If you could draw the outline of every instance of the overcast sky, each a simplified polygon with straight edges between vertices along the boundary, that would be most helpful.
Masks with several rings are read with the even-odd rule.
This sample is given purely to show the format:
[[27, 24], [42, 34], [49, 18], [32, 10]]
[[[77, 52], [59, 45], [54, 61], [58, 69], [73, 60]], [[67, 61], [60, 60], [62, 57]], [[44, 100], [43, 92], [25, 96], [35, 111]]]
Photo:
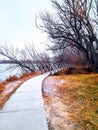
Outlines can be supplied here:
[[45, 41], [45, 39], [43, 33], [38, 30], [35, 26], [35, 19], [36, 15], [38, 15], [40, 11], [49, 10], [51, 9], [51, 0], [0, 0], [0, 44], [3, 44], [5, 42], [12, 43], [13, 45], [17, 45], [22, 47], [23, 46], [25, 42], [34, 42], [38, 47], [40, 43]]

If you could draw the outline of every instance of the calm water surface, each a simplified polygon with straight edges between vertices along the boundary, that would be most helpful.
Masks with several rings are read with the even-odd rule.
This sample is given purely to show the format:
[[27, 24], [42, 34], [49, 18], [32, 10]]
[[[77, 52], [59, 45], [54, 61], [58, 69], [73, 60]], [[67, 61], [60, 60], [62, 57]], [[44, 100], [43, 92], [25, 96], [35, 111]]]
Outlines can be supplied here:
[[16, 75], [21, 75], [21, 70], [20, 72], [19, 68], [12, 71], [13, 70], [7, 70], [10, 65], [11, 67], [11, 64], [0, 64], [0, 81], [2, 81], [9, 77], [9, 76]]

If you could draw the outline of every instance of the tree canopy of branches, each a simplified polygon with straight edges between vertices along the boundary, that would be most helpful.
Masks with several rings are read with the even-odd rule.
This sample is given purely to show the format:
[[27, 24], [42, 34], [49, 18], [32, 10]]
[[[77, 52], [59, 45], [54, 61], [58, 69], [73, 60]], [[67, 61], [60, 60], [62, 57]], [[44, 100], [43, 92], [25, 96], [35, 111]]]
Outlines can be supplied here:
[[55, 8], [56, 14], [54, 13], [53, 15], [47, 12], [43, 13], [40, 14], [40, 17], [43, 23], [44, 24], [40, 25], [41, 29], [48, 34], [54, 46], [50, 47], [53, 51], [56, 50], [62, 50], [69, 46], [73, 48], [74, 47], [78, 49], [78, 50], [82, 52], [87, 62], [93, 70], [93, 71], [98, 72], [98, 37], [97, 33], [98, 23], [98, 4], [97, 0], [64, 0], [61, 2], [56, 0], [52, 0], [53, 7]]

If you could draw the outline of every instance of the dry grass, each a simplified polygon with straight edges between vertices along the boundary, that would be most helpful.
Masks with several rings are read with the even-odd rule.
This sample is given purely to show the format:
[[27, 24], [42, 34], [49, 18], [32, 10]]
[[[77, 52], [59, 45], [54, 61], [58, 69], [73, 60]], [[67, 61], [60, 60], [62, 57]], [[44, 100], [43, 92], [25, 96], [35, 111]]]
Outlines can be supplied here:
[[[6, 88], [4, 87], [3, 91], [0, 93], [0, 109], [2, 109], [2, 108], [6, 102], [10, 97], [20, 86], [23, 83], [22, 81], [14, 81], [14, 82], [7, 83], [6, 86], [9, 86]], [[14, 84], [15, 83], [15, 84]], [[14, 84], [14, 85], [13, 84]]]
[[43, 83], [43, 96], [45, 104], [46, 112], [49, 123], [50, 130], [97, 130], [98, 128], [98, 101], [98, 74], [76, 74], [72, 75], [67, 75], [51, 76], [45, 79]]
[[40, 72], [34, 72], [30, 73], [26, 73], [24, 74], [20, 77], [14, 76], [10, 77], [7, 79], [6, 80], [6, 81], [1, 82], [0, 85], [0, 109], [2, 109], [2, 108], [6, 102], [10, 97], [21, 85], [21, 84], [30, 78], [32, 78], [40, 74]]

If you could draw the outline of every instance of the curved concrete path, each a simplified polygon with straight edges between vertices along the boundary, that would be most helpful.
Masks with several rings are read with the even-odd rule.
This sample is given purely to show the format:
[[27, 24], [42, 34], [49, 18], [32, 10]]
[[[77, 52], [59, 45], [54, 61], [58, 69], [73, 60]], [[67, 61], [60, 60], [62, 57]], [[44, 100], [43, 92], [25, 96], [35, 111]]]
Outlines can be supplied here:
[[45, 113], [43, 104], [42, 95], [42, 91], [41, 84], [42, 86], [42, 81], [45, 77], [49, 75], [49, 73], [46, 73], [28, 80], [29, 81], [24, 82], [21, 86], [11, 97], [5, 105], [1, 111], [0, 109], [0, 130], [48, 130], [48, 128]]

